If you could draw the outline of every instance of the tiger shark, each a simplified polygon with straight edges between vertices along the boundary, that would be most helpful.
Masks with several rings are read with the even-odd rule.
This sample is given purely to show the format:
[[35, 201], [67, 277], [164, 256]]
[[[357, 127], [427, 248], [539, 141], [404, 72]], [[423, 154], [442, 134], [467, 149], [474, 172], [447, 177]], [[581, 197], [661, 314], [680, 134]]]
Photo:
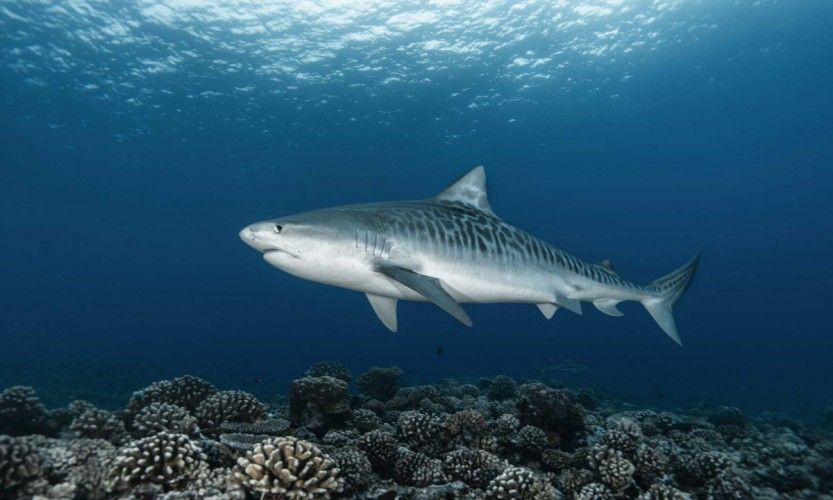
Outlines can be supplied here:
[[397, 330], [397, 304], [399, 300], [431, 302], [467, 326], [473, 325], [461, 303], [534, 303], [548, 320], [560, 307], [581, 315], [583, 302], [591, 302], [600, 312], [613, 316], [623, 315], [616, 305], [623, 301], [636, 301], [642, 304], [665, 333], [678, 344], [682, 344], [671, 309], [690, 284], [698, 266], [699, 254], [678, 269], [646, 285], [639, 285], [621, 278], [607, 260], [597, 264], [581, 260], [504, 221], [494, 213], [488, 201], [484, 167], [473, 169], [434, 197], [417, 200], [348, 205], [316, 210], [251, 224], [240, 231], [239, 236], [248, 245], [261, 252], [268, 263], [292, 275], [312, 281], [365, 293], [373, 310], [384, 325], [393, 332]]

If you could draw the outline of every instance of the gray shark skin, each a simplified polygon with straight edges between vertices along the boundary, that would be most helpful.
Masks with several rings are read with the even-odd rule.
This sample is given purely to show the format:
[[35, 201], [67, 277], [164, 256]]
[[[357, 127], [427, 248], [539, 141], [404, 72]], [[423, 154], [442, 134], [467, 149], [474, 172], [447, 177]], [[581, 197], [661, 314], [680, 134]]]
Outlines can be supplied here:
[[585, 262], [496, 217], [488, 202], [484, 168], [476, 167], [432, 199], [350, 205], [317, 210], [252, 224], [240, 231], [240, 239], [261, 253], [268, 263], [288, 273], [311, 281], [364, 292], [377, 316], [392, 332], [397, 330], [397, 300], [430, 301], [470, 327], [471, 320], [460, 303], [528, 303], [536, 305], [548, 320], [561, 307], [582, 314], [581, 301], [592, 302], [597, 309], [608, 315], [621, 316], [616, 304], [628, 300], [641, 302], [664, 332], [682, 346], [671, 310], [690, 283], [698, 266], [699, 255], [680, 268], [646, 285], [638, 285], [618, 277], [607, 260], [599, 264]]

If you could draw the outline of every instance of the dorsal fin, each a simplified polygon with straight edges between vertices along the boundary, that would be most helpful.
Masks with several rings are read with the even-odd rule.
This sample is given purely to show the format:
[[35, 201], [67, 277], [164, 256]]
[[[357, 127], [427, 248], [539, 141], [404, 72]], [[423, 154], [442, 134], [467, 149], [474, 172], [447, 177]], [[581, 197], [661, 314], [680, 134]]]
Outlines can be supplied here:
[[619, 275], [614, 271], [612, 263], [610, 259], [605, 259], [598, 264], [598, 266], [604, 269], [608, 273], [615, 276]]
[[485, 171], [483, 166], [478, 166], [470, 171], [433, 198], [434, 201], [439, 202], [461, 203], [475, 209], [485, 213], [493, 217], [497, 217], [490, 207], [487, 194]]

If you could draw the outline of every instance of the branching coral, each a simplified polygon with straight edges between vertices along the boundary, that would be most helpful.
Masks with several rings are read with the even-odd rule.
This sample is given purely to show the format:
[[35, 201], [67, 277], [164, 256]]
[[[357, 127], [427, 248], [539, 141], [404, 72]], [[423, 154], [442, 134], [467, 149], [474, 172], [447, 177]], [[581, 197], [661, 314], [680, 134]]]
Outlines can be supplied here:
[[11, 495], [13, 491], [25, 483], [34, 480], [42, 475], [42, 458], [34, 447], [21, 438], [17, 438], [6, 435], [0, 435], [0, 497]]
[[446, 432], [451, 447], [461, 446], [482, 448], [491, 450], [494, 449], [493, 440], [489, 440], [487, 421], [481, 413], [475, 410], [470, 409], [468, 410], [462, 410], [451, 414], [445, 422]]
[[337, 450], [331, 454], [331, 458], [335, 461], [336, 465], [340, 471], [340, 475], [344, 480], [345, 487], [348, 491], [355, 492], [361, 491], [367, 487], [372, 481], [372, 467], [369, 460], [364, 452], [355, 448], [350, 447]]
[[523, 424], [534, 425], [546, 430], [558, 433], [567, 444], [572, 444], [576, 437], [586, 429], [585, 419], [586, 411], [571, 399], [569, 391], [551, 388], [541, 383], [532, 383], [521, 386], [518, 391], [518, 397], [516, 402], [520, 415], [520, 419]]
[[129, 420], [143, 408], [155, 402], [174, 404], [193, 412], [209, 396], [217, 392], [213, 385], [198, 377], [186, 375], [174, 379], [155, 382], [143, 390], [135, 392], [128, 403], [126, 411]]
[[115, 456], [115, 448], [107, 441], [100, 439], [75, 439], [68, 442], [55, 440], [48, 443], [39, 443], [38, 447], [44, 457], [50, 482], [56, 482], [73, 491], [73, 495], [80, 498], [93, 499], [105, 498], [108, 494], [109, 482], [109, 476]]
[[608, 487], [603, 484], [594, 482], [583, 486], [579, 492], [575, 496], [575, 500], [613, 500], [614, 496]]
[[305, 375], [309, 377], [318, 377], [329, 376], [348, 382], [352, 381], [352, 375], [350, 371], [344, 363], [320, 362], [315, 364], [306, 371]]
[[547, 500], [553, 500], [556, 496], [556, 489], [544, 479], [537, 476], [528, 468], [511, 466], [507, 468], [490, 482], [486, 488], [485, 497], [491, 499]]
[[46, 416], [46, 411], [36, 394], [33, 388], [26, 386], [12, 386], [0, 392], [0, 434], [7, 434], [16, 436], [34, 433], [43, 433]]
[[554, 472], [560, 472], [565, 469], [570, 465], [572, 458], [569, 454], [561, 450], [553, 449], [546, 449], [541, 453], [541, 457], [540, 459], [543, 466], [547, 469]]
[[413, 446], [420, 447], [434, 447], [439, 445], [444, 431], [444, 424], [443, 419], [436, 415], [431, 415], [417, 411], [406, 411], [399, 416], [398, 425], [403, 438], [408, 443]]
[[191, 436], [196, 435], [199, 431], [199, 427], [197, 423], [197, 419], [185, 409], [175, 404], [154, 402], [142, 409], [136, 416], [133, 423], [133, 427], [138, 434], [144, 436], [151, 435], [163, 431], [185, 434]]
[[434, 459], [424, 454], [412, 451], [404, 447], [397, 448], [394, 468], [394, 472], [397, 482], [408, 485], [417, 486], [427, 486], [433, 484], [442, 484], [448, 480], [443, 470], [443, 462], [437, 459]]
[[392, 434], [379, 430], [374, 430], [361, 436], [358, 441], [358, 447], [365, 452], [374, 470], [381, 474], [389, 474], [392, 470], [397, 451], [398, 443], [396, 439]]
[[372, 367], [358, 378], [357, 383], [360, 390], [369, 397], [383, 401], [390, 399], [398, 390], [400, 379], [403, 373], [401, 369], [395, 366], [390, 367]]
[[494, 421], [493, 428], [495, 434], [503, 436], [508, 436], [516, 431], [520, 426], [520, 421], [515, 415], [509, 414], [503, 414]]
[[531, 425], [525, 425], [515, 434], [514, 444], [523, 451], [537, 458], [543, 450], [550, 446], [550, 439], [546, 431], [538, 427]]
[[127, 436], [126, 430], [124, 424], [120, 419], [110, 412], [105, 410], [92, 408], [85, 411], [76, 417], [69, 426], [71, 430], [77, 433], [81, 438], [104, 439], [114, 443], [118, 443], [124, 440]]
[[350, 416], [350, 407], [347, 381], [329, 376], [305, 377], [294, 381], [290, 390], [289, 399], [289, 416], [291, 421], [296, 424], [303, 424], [309, 428], [319, 428], [335, 423], [342, 423]]
[[201, 448], [186, 435], [162, 432], [154, 435], [131, 442], [118, 450], [113, 465], [110, 487], [117, 492], [139, 484], [148, 483], [160, 485], [166, 491], [182, 486], [190, 480], [196, 477], [200, 470], [206, 467], [206, 457]]
[[488, 386], [487, 394], [489, 399], [500, 401], [510, 399], [514, 397], [517, 389], [517, 385], [513, 379], [504, 375], [498, 375], [493, 378]]
[[331, 494], [341, 491], [343, 487], [343, 481], [333, 460], [324, 454], [314, 444], [289, 436], [265, 441], [256, 445], [242, 457], [238, 461], [232, 472], [235, 479], [244, 487], [252, 492], [264, 495], [275, 495], [285, 499], [308, 498], [329, 498]]
[[196, 415], [201, 429], [211, 431], [224, 422], [254, 422], [266, 416], [266, 407], [252, 395], [245, 391], [221, 391], [208, 397], [202, 401], [196, 411]]
[[637, 422], [631, 419], [623, 418], [619, 418], [612, 422], [604, 436], [603, 443], [612, 448], [621, 451], [626, 457], [632, 457], [643, 438], [643, 434], [641, 428]]
[[572, 468], [568, 468], [560, 473], [557, 478], [557, 483], [559, 486], [565, 493], [574, 495], [578, 493], [584, 485], [591, 483], [594, 479], [594, 474], [590, 471], [586, 469]]
[[491, 480], [509, 465], [496, 455], [483, 450], [462, 447], [451, 452], [446, 455], [443, 464], [445, 473], [452, 479], [460, 480], [475, 488], [485, 488]]
[[381, 418], [371, 410], [363, 408], [359, 408], [352, 412], [352, 421], [357, 430], [361, 432], [367, 432], [378, 428], [382, 423]]

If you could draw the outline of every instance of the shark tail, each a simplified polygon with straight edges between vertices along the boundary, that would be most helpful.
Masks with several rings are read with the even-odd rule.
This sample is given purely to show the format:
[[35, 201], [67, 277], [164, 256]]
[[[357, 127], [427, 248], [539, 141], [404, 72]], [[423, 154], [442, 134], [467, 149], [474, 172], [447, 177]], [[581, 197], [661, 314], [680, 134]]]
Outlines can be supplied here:
[[648, 284], [645, 288], [652, 295], [640, 301], [663, 331], [678, 344], [683, 346], [673, 317], [672, 308], [686, 290], [691, 282], [698, 267], [700, 254], [698, 254], [686, 264], [670, 273]]

